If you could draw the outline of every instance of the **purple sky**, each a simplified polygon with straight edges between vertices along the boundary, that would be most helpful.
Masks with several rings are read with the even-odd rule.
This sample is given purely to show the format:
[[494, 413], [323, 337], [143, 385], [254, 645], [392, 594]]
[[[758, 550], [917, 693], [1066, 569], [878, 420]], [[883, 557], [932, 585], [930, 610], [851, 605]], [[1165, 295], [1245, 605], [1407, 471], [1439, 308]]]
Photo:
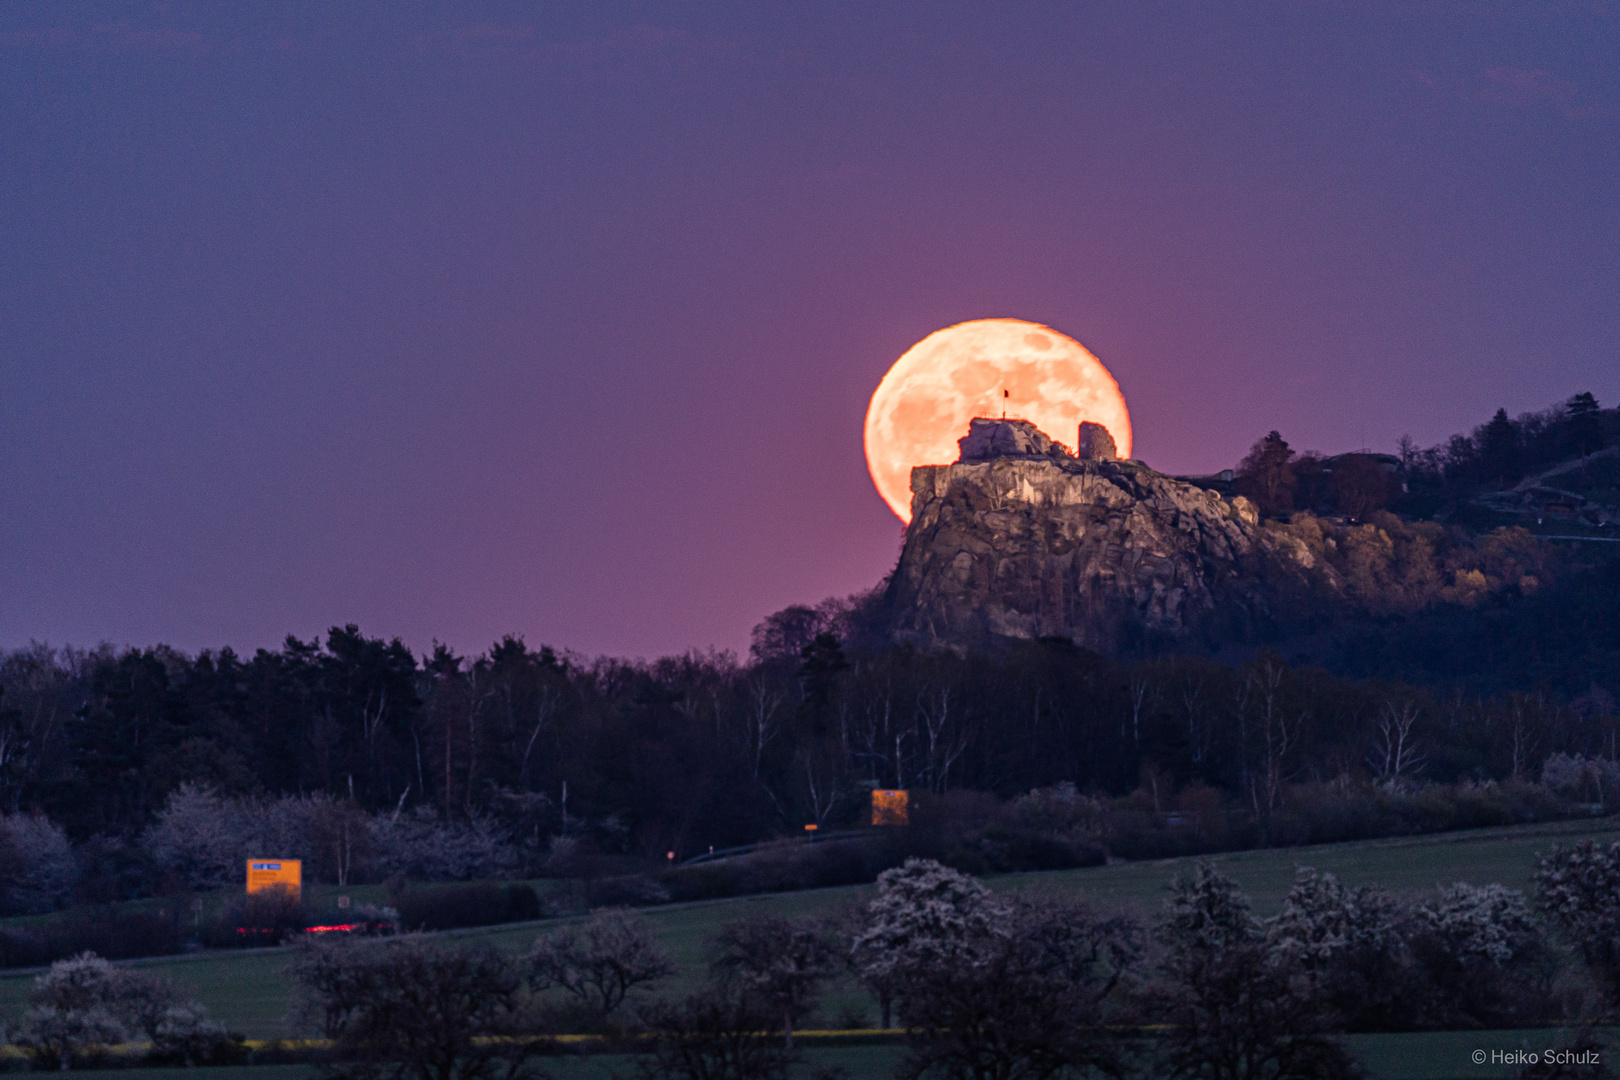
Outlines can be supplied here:
[[750, 626], [772, 609], [871, 586], [892, 566], [901, 533], [864, 471], [860, 428], [869, 395], [891, 362], [927, 332], [973, 317], [1012, 316], [1048, 323], [1081, 340], [1112, 368], [1132, 408], [1139, 457], [1169, 472], [1226, 468], [1273, 426], [1300, 449], [1390, 448], [1407, 431], [1427, 445], [1489, 416], [1538, 408], [1590, 388], [1606, 406], [1620, 398], [1620, 6], [1613, 2], [1168, 4], [706, 3], [29, 4], [0, 11], [0, 641], [260, 646], [348, 621], [424, 649], [436, 638], [475, 652], [504, 632], [584, 652], [647, 656], [696, 646], [745, 647]]

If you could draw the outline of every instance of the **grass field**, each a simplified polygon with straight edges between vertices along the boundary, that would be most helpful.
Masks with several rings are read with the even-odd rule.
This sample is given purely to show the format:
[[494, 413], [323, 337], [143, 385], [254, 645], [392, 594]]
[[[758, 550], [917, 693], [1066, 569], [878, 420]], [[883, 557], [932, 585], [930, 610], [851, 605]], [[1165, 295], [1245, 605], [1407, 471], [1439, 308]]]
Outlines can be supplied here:
[[[1543, 1051], [1549, 1047], [1567, 1045], [1567, 1033], [1544, 1031], [1507, 1031], [1352, 1036], [1346, 1041], [1365, 1064], [1369, 1080], [1502, 1080], [1515, 1074], [1516, 1067], [1490, 1061], [1491, 1051]], [[903, 1046], [812, 1047], [806, 1049], [792, 1080], [810, 1080], [819, 1069], [842, 1068], [850, 1080], [889, 1080], [905, 1052]], [[76, 1074], [101, 1080], [310, 1080], [317, 1071], [310, 1065], [268, 1065], [252, 1067], [179, 1069], [131, 1069], [88, 1071]], [[621, 1055], [593, 1055], [547, 1059], [542, 1065], [553, 1080], [615, 1080], [636, 1075], [636, 1060]], [[1473, 1063], [1475, 1051], [1484, 1051], [1488, 1058], [1483, 1066]], [[1612, 1046], [1616, 1032], [1603, 1032]]]
[[[1472, 831], [1431, 836], [1218, 855], [1211, 860], [1244, 887], [1262, 916], [1277, 911], [1299, 864], [1335, 873], [1348, 884], [1376, 883], [1395, 891], [1416, 891], [1460, 881], [1528, 890], [1536, 852], [1581, 839], [1620, 840], [1620, 821], [1604, 819]], [[218, 1020], [254, 1039], [292, 1036], [285, 1019], [291, 986], [284, 969], [291, 958], [288, 949], [237, 953], [227, 952], [135, 962], [139, 967], [169, 976], [181, 989], [205, 1002]], [[704, 943], [728, 922], [757, 913], [823, 916], [867, 897], [870, 885], [679, 905], [646, 911], [646, 917], [683, 970], [672, 991], [702, 974]], [[990, 878], [991, 887], [1054, 895], [1083, 896], [1102, 905], [1127, 907], [1151, 917], [1173, 875], [1190, 867], [1192, 860], [1166, 860], [1066, 871]], [[1363, 1049], [1378, 1075], [1396, 1076], [1395, 1059], [1428, 1060], [1416, 1047], [1441, 1045], [1448, 1036], [1373, 1036]], [[825, 998], [819, 1024], [842, 1027], [861, 1017], [875, 1022], [876, 1007], [857, 986], [836, 986]], [[524, 951], [549, 922], [455, 932], [466, 939], [488, 941], [507, 951]], [[0, 973], [0, 1014], [16, 1015], [26, 995], [33, 973]], [[1465, 1070], [1410, 1073], [1411, 1080], [1508, 1074]], [[256, 1069], [254, 1080], [282, 1080]], [[1457, 1039], [1478, 1041], [1485, 1036], [1458, 1034]], [[1436, 1068], [1456, 1056], [1445, 1050]], [[130, 1071], [121, 1071], [124, 1080], [141, 1080]], [[856, 1054], [851, 1048], [825, 1053]]]

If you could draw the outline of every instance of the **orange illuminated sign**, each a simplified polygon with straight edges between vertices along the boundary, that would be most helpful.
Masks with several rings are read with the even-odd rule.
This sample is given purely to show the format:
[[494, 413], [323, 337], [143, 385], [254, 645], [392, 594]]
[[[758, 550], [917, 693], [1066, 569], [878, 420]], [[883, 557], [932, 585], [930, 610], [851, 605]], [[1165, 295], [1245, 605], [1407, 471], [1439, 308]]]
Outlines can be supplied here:
[[301, 861], [284, 859], [250, 859], [247, 863], [247, 892], [251, 894], [278, 887], [289, 889], [295, 895], [301, 895]]
[[880, 789], [872, 791], [872, 825], [877, 826], [904, 826], [909, 824], [909, 792], [905, 790], [887, 790]]

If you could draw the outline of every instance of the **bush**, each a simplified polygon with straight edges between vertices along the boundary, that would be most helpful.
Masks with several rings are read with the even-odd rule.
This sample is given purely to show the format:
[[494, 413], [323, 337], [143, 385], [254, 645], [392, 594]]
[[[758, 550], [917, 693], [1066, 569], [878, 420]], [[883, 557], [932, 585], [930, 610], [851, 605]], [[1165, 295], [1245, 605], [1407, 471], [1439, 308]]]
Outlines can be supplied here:
[[32, 1050], [37, 1059], [64, 1070], [70, 1068], [76, 1055], [93, 1046], [119, 1042], [142, 1034], [152, 1040], [155, 1060], [186, 1064], [222, 1064], [241, 1059], [242, 1036], [230, 1034], [209, 1020], [206, 1008], [197, 1002], [178, 1000], [171, 984], [164, 980], [116, 967], [93, 953], [88, 952], [57, 963], [34, 981], [23, 1023], [15, 1034], [17, 1043]]
[[188, 1067], [236, 1065], [244, 1064], [247, 1056], [244, 1035], [229, 1032], [209, 1018], [206, 1008], [196, 1002], [184, 1002], [171, 1005], [164, 1009], [150, 1032], [152, 1047], [147, 1058], [150, 1064]]
[[1262, 926], [1250, 913], [1248, 902], [1234, 883], [1201, 861], [1192, 877], [1178, 876], [1172, 884], [1172, 898], [1155, 930], [1163, 948], [1159, 982], [1147, 998], [1162, 1022], [1171, 1025], [1161, 1041], [1160, 1075], [1190, 1079], [1214, 1076], [1268, 1076], [1290, 1080], [1348, 1078], [1358, 1073], [1354, 1060], [1331, 1033], [1334, 1019], [1307, 986], [1290, 978], [1289, 967], [1272, 962]]
[[284, 886], [277, 886], [254, 893], [239, 895], [227, 902], [218, 920], [205, 929], [202, 936], [204, 943], [214, 948], [254, 947], [278, 945], [303, 932], [310, 923], [310, 915], [302, 900], [301, 895]]
[[195, 889], [214, 889], [243, 884], [247, 858], [270, 855], [303, 860], [309, 879], [348, 883], [400, 875], [418, 880], [465, 880], [508, 877], [520, 866], [522, 855], [499, 822], [479, 815], [468, 821], [443, 821], [430, 807], [418, 807], [405, 814], [372, 814], [326, 793], [263, 799], [226, 797], [203, 785], [184, 783], [173, 792], [142, 840], [142, 848], [159, 871]]
[[522, 854], [506, 840], [497, 822], [479, 816], [467, 821], [444, 822], [429, 807], [419, 807], [399, 817], [378, 815], [370, 823], [370, 842], [374, 847], [377, 869], [383, 876], [435, 881], [465, 881], [483, 878], [507, 878], [517, 870]]
[[165, 912], [127, 911], [101, 912], [67, 920], [70, 949], [88, 949], [108, 958], [117, 960], [176, 954], [184, 950], [185, 938], [175, 917]]
[[89, 951], [110, 959], [124, 959], [177, 954], [184, 949], [185, 936], [176, 918], [168, 912], [131, 911], [115, 909], [91, 908], [29, 927], [0, 929], [0, 967], [27, 967], [38, 966]]
[[775, 1007], [783, 1019], [787, 1045], [791, 1046], [794, 1020], [812, 1009], [820, 984], [838, 972], [840, 956], [838, 942], [826, 929], [814, 923], [773, 916], [762, 916], [728, 924], [711, 943], [714, 958], [711, 969], [722, 986], [734, 988], [766, 1005]]
[[649, 1033], [637, 1080], [784, 1080], [797, 1057], [775, 1037], [780, 1032], [780, 1013], [765, 1003], [735, 987], [717, 987], [688, 998], [678, 1005], [659, 1003], [648, 1010]]
[[13, 814], [0, 816], [0, 915], [41, 913], [53, 910], [69, 899], [77, 875], [77, 866], [65, 832], [60, 826], [40, 815]]
[[1575, 947], [1601, 985], [1611, 1004], [1620, 1004], [1620, 843], [1611, 844], [1606, 848], [1589, 839], [1571, 847], [1556, 845], [1549, 855], [1539, 857], [1534, 879], [1539, 907]]
[[633, 874], [588, 882], [585, 892], [586, 903], [592, 907], [621, 907], [654, 905], [667, 902], [673, 897], [668, 887], [660, 881], [647, 875]]
[[406, 890], [394, 897], [393, 906], [398, 910], [402, 930], [441, 930], [535, 920], [542, 917], [543, 909], [539, 896], [530, 885], [519, 883], [504, 884], [481, 883], [477, 884]]
[[333, 1041], [336, 1060], [327, 1073], [334, 1076], [427, 1080], [517, 1080], [527, 1074], [526, 1062], [540, 1047], [536, 1041], [508, 1037], [518, 1033], [527, 1002], [524, 979], [515, 961], [489, 946], [467, 947], [409, 936], [389, 943], [342, 941], [314, 943], [304, 951], [292, 969], [303, 995], [302, 1014]]
[[1031, 903], [1015, 898], [988, 932], [962, 935], [956, 951], [903, 972], [897, 989], [912, 1055], [903, 1070], [904, 1075], [989, 1076], [1052, 1075], [1065, 1072], [1123, 1074], [1128, 1056], [1120, 1022], [1132, 1019], [1120, 1012], [1118, 988], [1140, 955], [1140, 936], [1135, 925], [1124, 919], [1099, 920], [1081, 907]]

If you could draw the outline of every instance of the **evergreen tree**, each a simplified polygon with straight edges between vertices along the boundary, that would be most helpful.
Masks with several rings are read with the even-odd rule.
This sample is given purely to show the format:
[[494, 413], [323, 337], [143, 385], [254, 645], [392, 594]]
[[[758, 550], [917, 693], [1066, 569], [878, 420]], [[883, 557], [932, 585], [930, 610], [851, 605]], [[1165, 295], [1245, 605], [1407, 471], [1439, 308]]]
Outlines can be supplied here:
[[1583, 456], [1602, 448], [1602, 434], [1598, 403], [1592, 392], [1583, 392], [1572, 397], [1566, 405], [1568, 441], [1571, 449]]
[[1493, 417], [1481, 430], [1480, 440], [1480, 456], [1483, 475], [1485, 480], [1504, 482], [1515, 480], [1522, 475], [1522, 447], [1518, 426], [1508, 418], [1505, 409], [1499, 408]]
[[1273, 430], [1254, 444], [1239, 466], [1236, 477], [1238, 491], [1255, 503], [1262, 514], [1282, 517], [1295, 509], [1294, 493], [1297, 482], [1292, 465], [1293, 451], [1277, 431]]

